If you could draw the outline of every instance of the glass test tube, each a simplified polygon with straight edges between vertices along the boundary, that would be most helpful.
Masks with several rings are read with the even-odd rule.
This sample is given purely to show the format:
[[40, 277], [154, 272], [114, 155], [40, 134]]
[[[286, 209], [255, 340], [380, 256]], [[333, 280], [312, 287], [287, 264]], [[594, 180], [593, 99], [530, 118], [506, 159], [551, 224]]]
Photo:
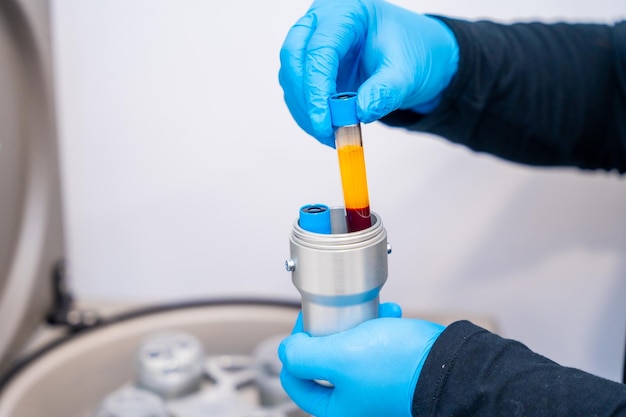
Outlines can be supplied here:
[[360, 123], [356, 115], [356, 93], [340, 93], [332, 96], [330, 100], [331, 117], [335, 128], [335, 139], [339, 160], [346, 214], [347, 232], [356, 232], [371, 227], [371, 218], [364, 156], [361, 133]]

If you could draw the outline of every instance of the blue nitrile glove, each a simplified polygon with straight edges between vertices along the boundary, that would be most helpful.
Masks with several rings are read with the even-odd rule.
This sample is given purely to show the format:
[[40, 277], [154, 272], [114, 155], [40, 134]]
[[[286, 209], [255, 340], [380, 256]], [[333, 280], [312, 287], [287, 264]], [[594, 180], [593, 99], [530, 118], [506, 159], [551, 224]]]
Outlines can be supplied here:
[[300, 127], [323, 143], [334, 147], [333, 134], [327, 100], [335, 92], [357, 91], [357, 115], [362, 122], [372, 122], [397, 109], [410, 109], [422, 113], [429, 113], [439, 104], [441, 92], [448, 86], [458, 67], [458, 45], [452, 31], [438, 19], [409, 11], [381, 0], [315, 0], [306, 14], [289, 31], [280, 53], [281, 63], [279, 78], [289, 110]]
[[[281, 379], [284, 388], [296, 404], [306, 412], [318, 417], [378, 417], [382, 416], [411, 417], [411, 407], [413, 395], [422, 366], [433, 344], [445, 327], [421, 320], [392, 317], [384, 317], [365, 322], [352, 329], [337, 334], [320, 337], [311, 337], [304, 333], [295, 333], [283, 341], [279, 348], [279, 356], [283, 364]], [[327, 387], [319, 384], [313, 380], [328, 380], [334, 387]]]

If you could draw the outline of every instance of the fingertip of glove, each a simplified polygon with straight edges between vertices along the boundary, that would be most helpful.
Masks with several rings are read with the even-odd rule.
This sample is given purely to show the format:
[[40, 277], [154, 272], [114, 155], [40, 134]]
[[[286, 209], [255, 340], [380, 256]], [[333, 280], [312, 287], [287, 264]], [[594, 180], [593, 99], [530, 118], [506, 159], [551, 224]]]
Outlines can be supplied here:
[[361, 90], [360, 89], [357, 104], [357, 115], [363, 123], [369, 123], [378, 120], [388, 114], [392, 111], [398, 108], [398, 98], [388, 90], [390, 89], [377, 86], [370, 86]]
[[329, 147], [334, 149], [335, 147], [335, 141], [334, 137], [330, 136], [331, 137], [326, 137], [318, 138], [317, 140], [321, 143]]
[[287, 351], [289, 342], [293, 335], [288, 337], [287, 337], [280, 342], [280, 345], [278, 345], [278, 358], [284, 365], [287, 360]]
[[380, 305], [380, 309], [379, 314], [380, 317], [387, 317], [398, 318], [402, 317], [402, 309], [400, 305], [396, 303], [392, 302], [388, 302]]
[[324, 144], [333, 148], [335, 147], [334, 138], [334, 133], [331, 126], [330, 117], [326, 109], [315, 109], [309, 112], [309, 116], [311, 120], [312, 125], [313, 135], [318, 141]]
[[283, 362], [284, 363], [286, 359], [286, 339], [283, 339], [280, 344], [278, 348], [278, 356], [282, 363]]
[[285, 364], [288, 360], [289, 351], [294, 343], [299, 343], [297, 342], [301, 340], [310, 337], [306, 333], [300, 332], [296, 332], [282, 340], [278, 347], [278, 355], [280, 360]]
[[292, 27], [303, 27], [311, 29], [315, 27], [317, 24], [317, 18], [315, 14], [313, 13], [307, 13], [299, 19], [296, 22]]

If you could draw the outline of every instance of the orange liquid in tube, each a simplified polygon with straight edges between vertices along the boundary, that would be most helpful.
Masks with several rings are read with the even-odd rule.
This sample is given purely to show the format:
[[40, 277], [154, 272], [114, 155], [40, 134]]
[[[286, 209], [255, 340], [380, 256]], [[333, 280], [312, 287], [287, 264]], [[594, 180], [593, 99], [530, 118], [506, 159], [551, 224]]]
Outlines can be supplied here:
[[365, 165], [360, 126], [356, 111], [356, 104], [357, 94], [352, 92], [334, 94], [330, 97], [329, 104], [335, 135], [335, 143], [338, 153], [345, 205], [346, 215], [347, 232], [356, 232], [371, 227], [371, 219]]
[[340, 169], [343, 189], [346, 213], [346, 222], [348, 232], [354, 232], [371, 227], [371, 221], [369, 201], [363, 147], [359, 144], [351, 144], [343, 146], [338, 146], [338, 152]]

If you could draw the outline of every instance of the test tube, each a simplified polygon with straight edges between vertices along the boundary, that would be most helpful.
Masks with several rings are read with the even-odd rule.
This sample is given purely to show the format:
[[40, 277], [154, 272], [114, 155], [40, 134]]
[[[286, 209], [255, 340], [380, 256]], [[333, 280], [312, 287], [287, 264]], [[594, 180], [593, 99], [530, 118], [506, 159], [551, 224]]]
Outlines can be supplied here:
[[338, 154], [345, 205], [347, 232], [356, 232], [371, 227], [371, 217], [364, 156], [361, 133], [360, 123], [356, 114], [356, 92], [337, 93], [329, 98], [329, 104], [331, 117], [335, 135], [335, 143]]
[[305, 230], [316, 233], [329, 234], [332, 232], [331, 227], [331, 212], [328, 206], [321, 204], [309, 204], [300, 208], [299, 225]]

